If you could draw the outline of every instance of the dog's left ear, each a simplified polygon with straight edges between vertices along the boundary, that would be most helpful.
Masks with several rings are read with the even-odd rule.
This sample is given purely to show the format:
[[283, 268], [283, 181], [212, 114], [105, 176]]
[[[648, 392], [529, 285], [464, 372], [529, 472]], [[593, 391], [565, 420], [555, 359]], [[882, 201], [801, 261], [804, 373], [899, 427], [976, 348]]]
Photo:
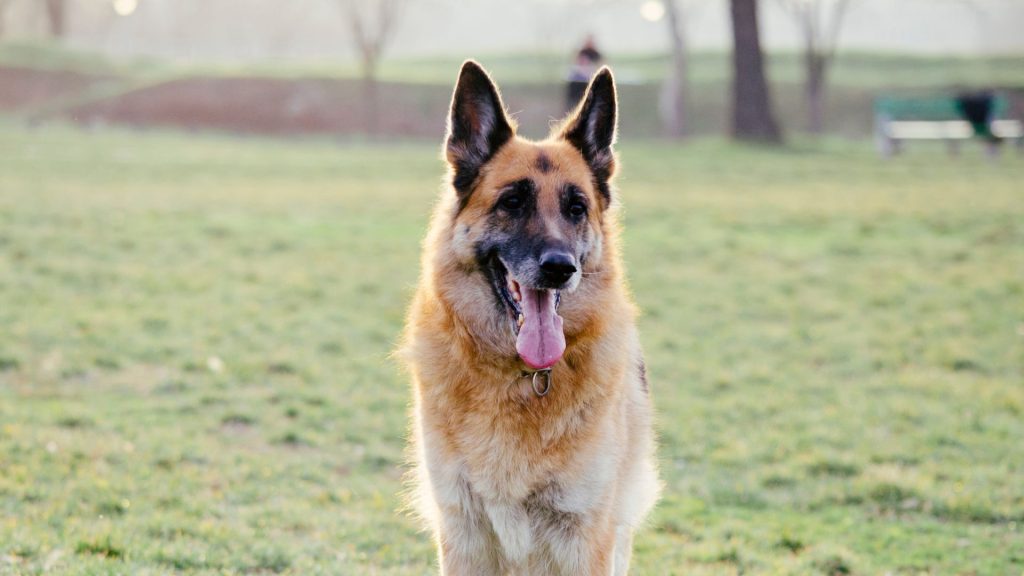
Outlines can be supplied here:
[[500, 147], [510, 140], [514, 134], [513, 124], [507, 116], [497, 88], [485, 70], [476, 61], [468, 60], [462, 66], [452, 99], [445, 150], [447, 160], [453, 171], [452, 183], [463, 205], [468, 198], [484, 164], [490, 160]]
[[596, 187], [603, 198], [605, 208], [611, 203], [610, 180], [615, 170], [615, 155], [612, 148], [616, 138], [617, 110], [617, 95], [613, 76], [609, 68], [603, 66], [592, 79], [581, 103], [565, 122], [561, 131], [561, 137], [579, 150], [588, 164], [594, 176]]

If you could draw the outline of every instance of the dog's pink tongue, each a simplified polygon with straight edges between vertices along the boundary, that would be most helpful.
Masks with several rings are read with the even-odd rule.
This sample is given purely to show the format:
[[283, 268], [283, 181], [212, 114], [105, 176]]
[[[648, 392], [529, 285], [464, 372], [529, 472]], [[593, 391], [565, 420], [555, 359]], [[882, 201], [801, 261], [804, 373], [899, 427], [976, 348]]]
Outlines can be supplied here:
[[566, 348], [562, 318], [555, 313], [556, 296], [554, 290], [533, 290], [525, 287], [521, 289], [522, 297], [521, 305], [524, 321], [517, 338], [517, 351], [522, 360], [531, 368], [537, 370], [551, 368], [562, 356]]

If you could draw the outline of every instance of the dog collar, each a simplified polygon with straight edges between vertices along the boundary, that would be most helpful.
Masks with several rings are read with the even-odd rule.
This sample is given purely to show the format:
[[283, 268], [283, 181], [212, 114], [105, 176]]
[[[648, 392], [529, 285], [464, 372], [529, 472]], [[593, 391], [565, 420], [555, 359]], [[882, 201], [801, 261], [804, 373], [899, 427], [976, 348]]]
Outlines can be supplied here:
[[552, 385], [551, 368], [534, 371], [523, 371], [522, 377], [531, 377], [531, 383], [533, 390], [538, 397], [542, 397], [548, 394]]

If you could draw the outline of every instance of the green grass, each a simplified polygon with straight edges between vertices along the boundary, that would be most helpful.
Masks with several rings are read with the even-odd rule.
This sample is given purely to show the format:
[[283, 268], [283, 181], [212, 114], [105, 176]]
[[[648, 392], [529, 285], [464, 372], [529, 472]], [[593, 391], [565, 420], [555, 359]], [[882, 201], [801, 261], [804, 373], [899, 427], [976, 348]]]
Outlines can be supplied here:
[[[418, 246], [441, 177], [437, 146], [292, 142], [5, 127], [0, 136], [0, 574], [428, 574], [434, 569], [430, 541], [399, 508], [409, 392], [406, 380], [389, 358], [417, 272]], [[866, 145], [830, 142], [775, 151], [704, 141], [684, 147], [628, 142], [622, 145], [626, 256], [642, 316], [641, 327], [656, 404], [665, 497], [637, 541], [636, 574], [1020, 574], [1024, 567], [1024, 316], [1024, 160], [1015, 156], [990, 164], [975, 149], [952, 161], [937, 148], [912, 148], [906, 157], [881, 163]]]

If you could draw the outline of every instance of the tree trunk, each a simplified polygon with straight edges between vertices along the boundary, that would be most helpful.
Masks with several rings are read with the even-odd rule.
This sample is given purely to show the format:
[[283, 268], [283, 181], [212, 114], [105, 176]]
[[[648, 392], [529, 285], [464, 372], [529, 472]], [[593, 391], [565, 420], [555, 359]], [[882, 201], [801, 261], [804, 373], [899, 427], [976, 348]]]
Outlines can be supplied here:
[[770, 96], [765, 76], [759, 33], [757, 0], [730, 0], [734, 39], [733, 62], [733, 110], [731, 131], [733, 138], [738, 140], [768, 143], [780, 143], [782, 139], [781, 132], [773, 114]]
[[819, 135], [824, 133], [825, 101], [825, 76], [827, 72], [827, 60], [826, 56], [812, 49], [808, 49], [805, 59], [806, 68], [805, 93], [807, 112], [808, 129], [812, 134]]
[[50, 32], [52, 37], [59, 39], [64, 37], [66, 30], [66, 7], [65, 0], [45, 0], [45, 4], [48, 24]]
[[669, 138], [680, 139], [686, 136], [689, 130], [686, 112], [689, 94], [688, 64], [683, 19], [677, 0], [664, 0], [669, 29], [671, 48], [671, 58], [670, 69], [663, 86], [660, 105], [665, 133]]
[[379, 123], [379, 86], [377, 78], [377, 59], [364, 57], [362, 65], [362, 90], [363, 94], [364, 128], [366, 135], [377, 136], [380, 130]]

